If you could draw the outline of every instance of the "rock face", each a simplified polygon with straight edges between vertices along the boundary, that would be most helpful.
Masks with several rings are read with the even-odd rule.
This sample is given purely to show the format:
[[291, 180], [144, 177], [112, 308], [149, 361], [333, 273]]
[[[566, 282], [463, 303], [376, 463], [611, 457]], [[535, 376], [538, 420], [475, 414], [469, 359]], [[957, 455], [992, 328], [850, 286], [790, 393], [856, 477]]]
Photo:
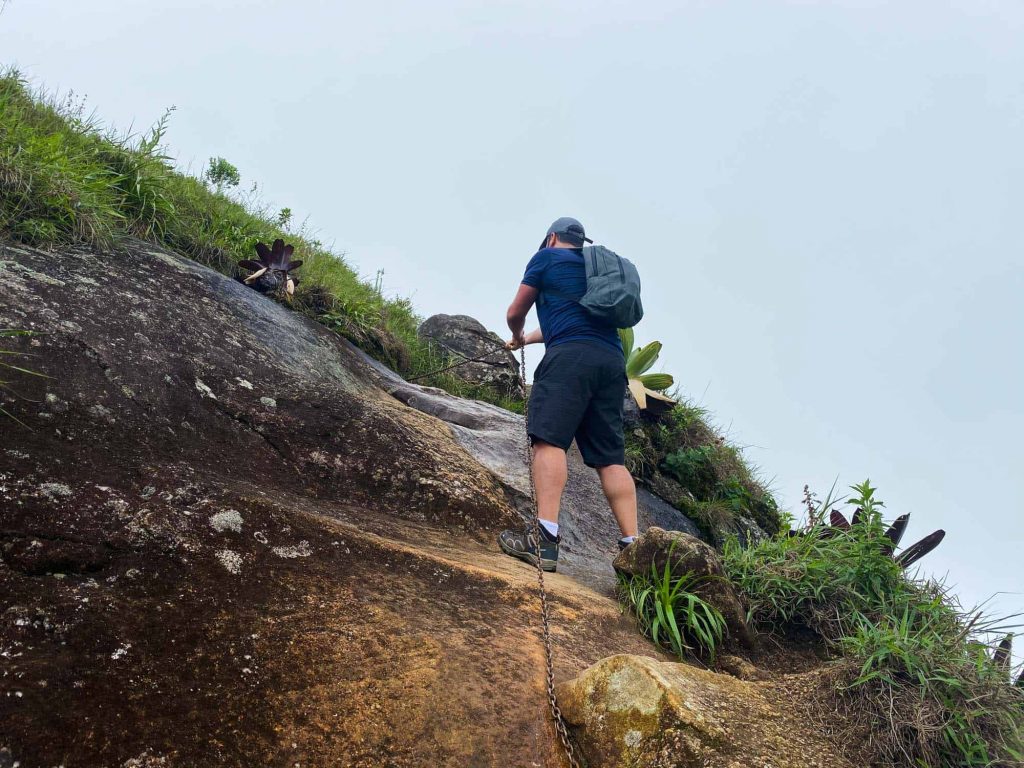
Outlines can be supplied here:
[[700, 584], [693, 591], [722, 613], [729, 630], [729, 638], [747, 647], [752, 647], [754, 637], [746, 622], [746, 611], [732, 584], [726, 576], [721, 562], [714, 548], [690, 534], [678, 531], [668, 531], [652, 526], [617, 556], [613, 564], [616, 571], [624, 574], [645, 576], [652, 574], [652, 566], [660, 575], [668, 562], [670, 572], [677, 578], [689, 573], [698, 578]]
[[847, 768], [852, 765], [809, 733], [806, 722], [766, 685], [741, 680], [679, 663], [661, 662], [645, 656], [619, 655], [601, 660], [578, 677], [556, 688], [563, 715], [574, 731], [590, 768], [743, 768], [754, 767]]
[[[441, 419], [449, 425], [456, 440], [500, 481], [513, 505], [524, 517], [530, 514], [529, 476], [525, 460], [525, 423], [523, 417], [486, 403], [457, 398], [441, 390], [413, 385], [379, 363], [367, 359], [367, 364], [373, 367], [380, 387], [408, 406]], [[594, 471], [585, 465], [575, 445], [568, 452], [569, 477], [563, 497], [560, 517], [562, 541], [558, 571], [610, 596], [614, 593], [614, 574], [609, 565], [618, 551], [617, 542], [620, 532], [608, 508]], [[696, 524], [654, 494], [638, 487], [638, 521], [641, 531], [653, 525], [699, 534]]]
[[[32, 429], [0, 420], [0, 712], [0, 743], [25, 765], [109, 766], [149, 753], [170, 765], [449, 766], [510, 764], [557, 766], [561, 760], [546, 713], [533, 569], [500, 553], [493, 538], [502, 527], [520, 524], [527, 491], [521, 416], [404, 382], [335, 334], [240, 284], [175, 254], [141, 243], [109, 255], [73, 248], [57, 253], [0, 245], [0, 326], [36, 330], [40, 336], [11, 340], [48, 379], [22, 377], [15, 385], [25, 399], [0, 402]], [[616, 532], [592, 471], [575, 462], [565, 521], [574, 528], [562, 571], [548, 578], [556, 629], [556, 675], [568, 678], [608, 653], [649, 649], [611, 599]]]
[[[218, 273], [154, 246], [137, 242], [113, 254], [73, 248], [52, 252], [0, 244], [0, 327], [34, 329], [40, 335], [7, 341], [31, 356], [25, 362], [53, 378], [22, 377], [14, 383], [23, 400], [0, 393], [0, 404], [28, 426], [0, 419], [0, 752], [23, 765], [114, 766], [391, 766], [562, 766], [563, 760], [547, 713], [534, 569], [499, 552], [493, 538], [502, 527], [520, 524], [527, 494], [521, 416], [407, 383], [328, 330]], [[605, 656], [652, 652], [613, 599], [616, 529], [594, 476], [573, 452], [566, 500], [564, 560], [546, 582], [553, 612], [555, 679], [569, 680]], [[641, 494], [641, 523], [681, 529], [686, 519], [651, 496]]]
[[464, 315], [437, 314], [430, 317], [419, 326], [418, 333], [422, 338], [436, 342], [444, 351], [456, 353], [456, 357], [472, 359], [486, 355], [485, 360], [466, 364], [452, 370], [452, 374], [470, 383], [487, 387], [497, 394], [520, 399], [525, 396], [519, 374], [519, 364], [514, 354], [502, 348], [504, 341], [494, 333], [490, 332], [474, 318]]

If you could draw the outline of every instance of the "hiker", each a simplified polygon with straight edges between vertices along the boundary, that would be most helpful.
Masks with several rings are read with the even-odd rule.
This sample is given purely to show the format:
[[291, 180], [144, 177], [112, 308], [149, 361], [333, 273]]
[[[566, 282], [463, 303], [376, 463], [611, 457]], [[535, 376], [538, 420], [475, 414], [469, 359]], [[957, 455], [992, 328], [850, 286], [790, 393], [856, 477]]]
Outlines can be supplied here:
[[[559, 523], [560, 500], [567, 481], [567, 451], [574, 438], [586, 464], [596, 469], [604, 493], [621, 530], [620, 549], [627, 547], [637, 535], [637, 505], [635, 485], [624, 460], [623, 406], [627, 384], [624, 355], [616, 324], [596, 316], [579, 302], [589, 287], [583, 245], [590, 242], [580, 221], [565, 216], [552, 223], [538, 251], [529, 262], [516, 295], [506, 314], [512, 338], [505, 346], [514, 351], [527, 344], [544, 343], [546, 352], [535, 373], [528, 405], [527, 429], [532, 447], [532, 464], [541, 537], [538, 554], [544, 571], [556, 571], [560, 540]], [[538, 549], [534, 524], [522, 531], [504, 530], [498, 537], [500, 548], [509, 555], [536, 564]], [[536, 301], [540, 328], [524, 334], [526, 316]], [[610, 251], [598, 249], [617, 259]]]

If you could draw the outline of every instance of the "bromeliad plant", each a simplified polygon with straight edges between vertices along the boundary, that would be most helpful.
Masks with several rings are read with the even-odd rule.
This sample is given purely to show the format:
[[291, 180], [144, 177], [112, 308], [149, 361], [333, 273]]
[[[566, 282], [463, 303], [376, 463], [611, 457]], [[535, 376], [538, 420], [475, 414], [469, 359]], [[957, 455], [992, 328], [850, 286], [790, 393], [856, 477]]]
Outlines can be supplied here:
[[[810, 513], [807, 528], [803, 531], [790, 531], [790, 535], [812, 535], [825, 539], [849, 532], [866, 524], [880, 523], [881, 518], [880, 509], [885, 504], [874, 497], [875, 488], [866, 481], [850, 488], [858, 494], [847, 502], [857, 505], [851, 520], [827, 503], [818, 515]], [[910, 516], [908, 512], [900, 516], [886, 529], [879, 542], [881, 550], [892, 557], [899, 566], [905, 569], [916, 563], [938, 546], [945, 537], [945, 531], [940, 528], [904, 549], [899, 555], [894, 554], [908, 526]], [[829, 511], [829, 525], [821, 522], [825, 511]]]
[[272, 248], [261, 242], [257, 242], [255, 248], [260, 260], [245, 259], [238, 262], [238, 266], [253, 272], [242, 281], [263, 293], [276, 293], [290, 298], [294, 293], [298, 278], [289, 274], [302, 265], [303, 260], [291, 260], [295, 246], [286, 244], [279, 238], [274, 241]]
[[658, 359], [662, 346], [661, 342], [656, 341], [635, 349], [633, 328], [619, 330], [626, 362], [626, 368], [629, 390], [641, 410], [646, 410], [649, 405], [649, 399], [655, 401], [666, 409], [676, 404], [675, 400], [665, 395], [664, 391], [673, 386], [674, 380], [670, 374], [662, 373], [647, 373]]

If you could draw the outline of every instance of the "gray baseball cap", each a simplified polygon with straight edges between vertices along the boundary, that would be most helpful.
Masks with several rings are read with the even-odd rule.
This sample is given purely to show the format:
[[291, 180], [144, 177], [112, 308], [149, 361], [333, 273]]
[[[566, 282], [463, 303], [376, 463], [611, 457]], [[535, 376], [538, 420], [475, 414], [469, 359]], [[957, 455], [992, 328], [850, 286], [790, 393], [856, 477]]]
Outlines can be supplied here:
[[584, 242], [591, 243], [594, 241], [586, 237], [585, 230], [582, 224], [577, 219], [570, 217], [562, 217], [553, 222], [548, 229], [544, 240], [541, 244], [541, 248], [543, 248], [548, 236], [555, 234], [562, 240], [572, 243], [579, 247], [583, 246]]

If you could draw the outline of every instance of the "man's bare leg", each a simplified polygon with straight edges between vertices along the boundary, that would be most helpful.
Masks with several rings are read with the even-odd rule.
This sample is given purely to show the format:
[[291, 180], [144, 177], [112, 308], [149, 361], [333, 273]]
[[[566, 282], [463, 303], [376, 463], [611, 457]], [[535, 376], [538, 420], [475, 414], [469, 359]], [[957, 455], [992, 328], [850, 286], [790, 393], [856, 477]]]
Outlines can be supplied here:
[[624, 465], [611, 465], [597, 468], [603, 490], [622, 533], [623, 537], [637, 536], [637, 501], [635, 484], [631, 475]]
[[533, 447], [533, 472], [537, 501], [538, 515], [541, 520], [557, 524], [559, 516], [561, 497], [567, 481], [567, 463], [566, 452], [558, 447], [538, 440]]

